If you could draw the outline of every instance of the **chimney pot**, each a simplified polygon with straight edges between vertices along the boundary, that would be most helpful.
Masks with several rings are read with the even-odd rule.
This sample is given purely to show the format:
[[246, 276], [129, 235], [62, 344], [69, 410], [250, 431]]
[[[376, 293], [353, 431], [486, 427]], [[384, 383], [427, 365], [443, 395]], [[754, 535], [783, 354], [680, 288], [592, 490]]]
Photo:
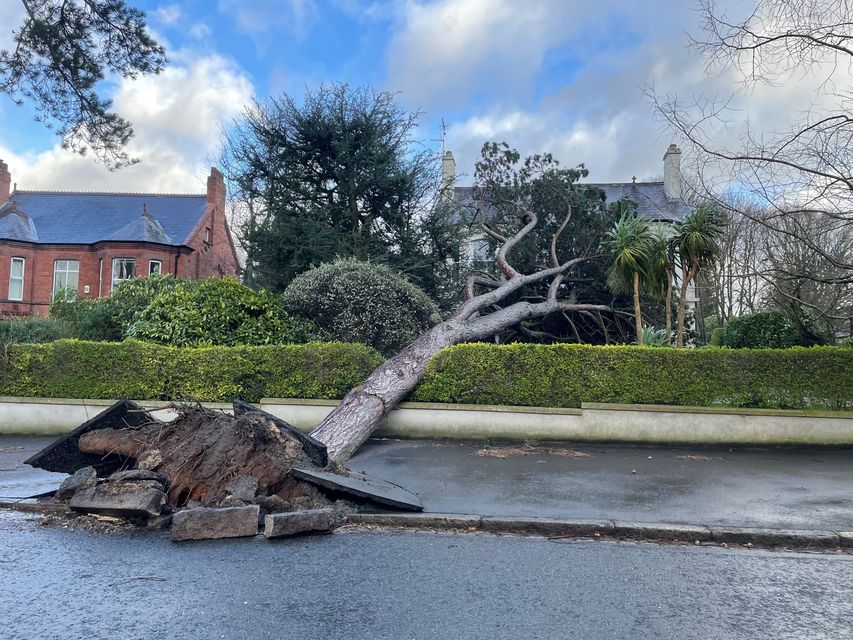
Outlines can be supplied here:
[[443, 154], [442, 161], [442, 199], [446, 201], [452, 201], [454, 196], [453, 191], [455, 186], [456, 174], [456, 164], [452, 152], [448, 150]]
[[11, 177], [8, 167], [5, 161], [0, 160], [0, 206], [8, 200], [10, 195]]
[[663, 157], [664, 165], [664, 184], [665, 194], [668, 199], [680, 200], [682, 196], [682, 177], [680, 164], [681, 162], [681, 151], [676, 144], [670, 144]]

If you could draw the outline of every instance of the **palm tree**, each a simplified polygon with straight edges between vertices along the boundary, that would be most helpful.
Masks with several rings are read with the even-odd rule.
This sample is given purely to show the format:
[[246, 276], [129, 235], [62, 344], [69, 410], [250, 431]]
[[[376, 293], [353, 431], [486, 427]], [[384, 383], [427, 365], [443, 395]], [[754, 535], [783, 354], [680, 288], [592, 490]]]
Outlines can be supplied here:
[[696, 278], [702, 268], [712, 265], [716, 260], [719, 253], [719, 242], [725, 230], [725, 215], [716, 208], [702, 205], [698, 207], [676, 226], [673, 244], [677, 251], [681, 272], [681, 283], [676, 332], [676, 347], [684, 347], [684, 329], [686, 310], [686, 299], [688, 287]]
[[648, 270], [648, 256], [651, 234], [648, 221], [631, 213], [622, 215], [619, 220], [605, 236], [604, 247], [610, 253], [612, 260], [607, 279], [609, 288], [617, 293], [633, 293], [633, 298], [637, 345], [644, 345], [643, 328], [640, 304], [640, 288], [641, 276], [645, 276]]
[[671, 227], [662, 225], [654, 225], [651, 231], [648, 259], [649, 276], [652, 294], [655, 298], [664, 302], [665, 312], [665, 327], [666, 345], [672, 345], [672, 305], [673, 283], [675, 272], [675, 249]]

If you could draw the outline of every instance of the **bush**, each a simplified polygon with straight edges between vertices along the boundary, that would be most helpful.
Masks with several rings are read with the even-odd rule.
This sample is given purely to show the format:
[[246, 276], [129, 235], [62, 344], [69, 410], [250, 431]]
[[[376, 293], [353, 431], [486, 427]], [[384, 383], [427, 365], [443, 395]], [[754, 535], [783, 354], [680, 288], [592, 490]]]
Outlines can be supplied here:
[[234, 280], [225, 278], [196, 281], [181, 281], [155, 294], [146, 308], [135, 314], [125, 333], [126, 338], [176, 346], [221, 346], [302, 343], [319, 337], [318, 331], [309, 322], [286, 313], [281, 298], [267, 291], [256, 292]]
[[853, 407], [853, 366], [849, 350], [835, 347], [796, 348], [781, 350], [662, 349], [626, 346], [550, 345], [511, 344], [507, 345], [465, 344], [446, 349], [433, 359], [423, 381], [411, 398], [416, 401], [555, 407], [578, 407], [584, 402], [702, 406], [758, 407], [784, 409], [818, 408], [839, 409]]
[[725, 327], [716, 327], [711, 331], [710, 338], [710, 345], [717, 347], [723, 346], [725, 338], [726, 332]]
[[349, 258], [322, 265], [297, 276], [284, 291], [283, 298], [288, 308], [315, 321], [331, 337], [347, 342], [359, 342], [370, 346], [387, 355], [396, 353], [426, 330], [441, 320], [437, 306], [423, 291], [390, 268]]
[[58, 339], [71, 337], [72, 335], [67, 324], [58, 320], [46, 318], [32, 317], [13, 319], [0, 321], [0, 345], [15, 343], [38, 343], [51, 342]]
[[8, 348], [0, 375], [2, 394], [31, 397], [98, 398], [122, 398], [172, 400], [229, 401], [237, 398], [255, 402], [264, 397], [320, 398], [340, 398], [361, 382], [383, 360], [378, 353], [365, 346], [339, 343], [233, 347], [180, 348], [133, 341], [114, 343], [61, 340], [50, 344], [13, 345]]
[[788, 348], [796, 346], [808, 346], [806, 341], [787, 316], [780, 311], [771, 311], [752, 314], [730, 320], [726, 326], [722, 345], [731, 348], [750, 348], [761, 349]]

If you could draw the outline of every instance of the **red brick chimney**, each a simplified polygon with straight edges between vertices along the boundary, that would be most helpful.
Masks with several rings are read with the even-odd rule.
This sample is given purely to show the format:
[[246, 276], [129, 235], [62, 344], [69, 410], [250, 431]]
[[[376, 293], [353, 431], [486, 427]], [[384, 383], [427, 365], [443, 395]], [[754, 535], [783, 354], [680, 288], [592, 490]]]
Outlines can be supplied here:
[[225, 208], [226, 191], [223, 174], [216, 168], [212, 166], [207, 182], [207, 203], [217, 206], [219, 211], [224, 212]]
[[0, 160], [0, 205], [4, 204], [9, 199], [11, 183], [11, 176], [6, 163], [2, 160]]

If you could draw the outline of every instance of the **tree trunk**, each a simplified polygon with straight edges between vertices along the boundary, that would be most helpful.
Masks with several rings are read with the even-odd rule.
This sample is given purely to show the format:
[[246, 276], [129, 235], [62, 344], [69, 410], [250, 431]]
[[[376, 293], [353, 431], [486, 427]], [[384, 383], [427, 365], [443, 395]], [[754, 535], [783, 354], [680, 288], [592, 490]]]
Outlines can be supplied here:
[[371, 373], [363, 384], [351, 390], [334, 410], [311, 432], [311, 436], [326, 445], [330, 461], [341, 463], [349, 459], [370, 436], [387, 414], [411, 393], [422, 379], [432, 357], [441, 350], [461, 342], [484, 339], [524, 320], [566, 310], [593, 311], [605, 311], [610, 309], [603, 305], [570, 304], [554, 300], [538, 303], [520, 302], [487, 315], [463, 317], [464, 306], [454, 316], [430, 329], [397, 355], [388, 360]]
[[692, 268], [688, 269], [687, 265], [682, 265], [682, 281], [680, 289], [680, 296], [678, 308], [676, 335], [676, 347], [681, 349], [684, 345], [684, 336], [686, 309], [686, 300], [687, 292], [690, 282], [695, 278], [697, 270]]
[[665, 333], [668, 346], [672, 344], [672, 319], [671, 315], [672, 297], [672, 284], [673, 274], [667, 271], [667, 286], [665, 302]]
[[633, 298], [635, 321], [636, 341], [639, 346], [643, 346], [644, 342], [643, 337], [643, 329], [640, 302], [640, 284], [639, 273], [635, 271], [633, 275]]

